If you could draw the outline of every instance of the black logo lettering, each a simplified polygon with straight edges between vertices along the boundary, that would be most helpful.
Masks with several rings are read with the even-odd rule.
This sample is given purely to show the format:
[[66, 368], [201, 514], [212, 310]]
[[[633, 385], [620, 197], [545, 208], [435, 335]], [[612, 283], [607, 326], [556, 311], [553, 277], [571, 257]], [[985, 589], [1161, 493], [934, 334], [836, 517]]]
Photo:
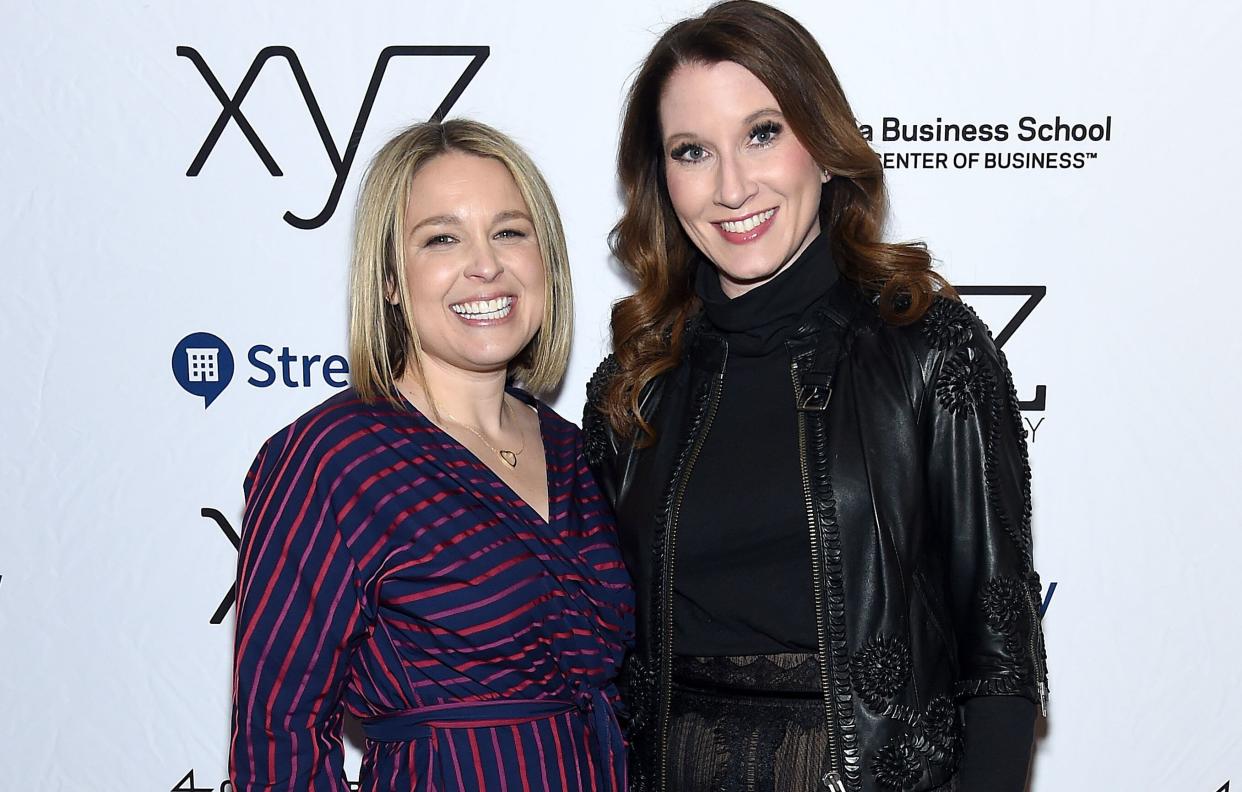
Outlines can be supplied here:
[[[200, 516], [213, 520], [233, 546], [235, 550], [239, 549], [240, 543], [240, 537], [220, 511], [209, 507], [203, 507]], [[234, 583], [228, 590], [210, 620], [209, 624], [221, 624], [229, 609], [234, 605], [236, 594], [236, 584]]]
[[169, 792], [215, 792], [214, 788], [197, 788], [194, 777], [194, 771], [191, 769]]
[[[994, 336], [997, 348], [1002, 348], [1034, 310], [1046, 295], [1046, 286], [957, 286], [956, 290], [963, 296], [975, 295], [1026, 296], [1026, 300], [1000, 332]], [[1019, 401], [1019, 409], [1026, 411], [1044, 411], [1046, 407], [1046, 386], [1038, 385], [1033, 399]]]
[[264, 47], [255, 57], [235, 92], [230, 97], [197, 49], [187, 46], [177, 46], [176, 54], [191, 61], [221, 105], [222, 110], [186, 173], [187, 177], [197, 177], [230, 120], [235, 122], [272, 176], [283, 176], [282, 171], [241, 110], [242, 103], [268, 60], [275, 57], [284, 58], [289, 65], [336, 175], [325, 205], [315, 217], [304, 219], [287, 210], [282, 218], [292, 226], [305, 230], [316, 229], [328, 221], [336, 209], [389, 61], [395, 57], [450, 56], [470, 56], [471, 60], [430, 117], [432, 121], [443, 120], [490, 55], [488, 46], [390, 46], [382, 50], [377, 60], [343, 155], [331, 135], [321, 109], [298, 57], [292, 48], [285, 46]]

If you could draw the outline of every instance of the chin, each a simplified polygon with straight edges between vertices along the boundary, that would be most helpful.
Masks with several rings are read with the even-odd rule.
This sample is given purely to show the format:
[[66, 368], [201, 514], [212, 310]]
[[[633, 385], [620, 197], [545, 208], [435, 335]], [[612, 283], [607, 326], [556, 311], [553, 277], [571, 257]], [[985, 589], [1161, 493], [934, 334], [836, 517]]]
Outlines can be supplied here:
[[742, 284], [748, 284], [764, 280], [773, 276], [782, 268], [783, 262], [772, 264], [769, 260], [754, 262], [740, 261], [734, 260], [724, 265], [717, 263], [717, 269], [730, 280]]

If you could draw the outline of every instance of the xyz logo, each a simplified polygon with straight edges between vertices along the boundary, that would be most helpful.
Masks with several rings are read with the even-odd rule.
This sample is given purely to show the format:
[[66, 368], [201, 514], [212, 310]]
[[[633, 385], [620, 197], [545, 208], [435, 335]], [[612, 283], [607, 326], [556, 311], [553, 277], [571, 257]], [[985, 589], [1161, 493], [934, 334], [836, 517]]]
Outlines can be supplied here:
[[197, 177], [230, 120], [234, 121], [272, 176], [282, 176], [283, 172], [242, 111], [242, 104], [264, 66], [273, 58], [283, 58], [289, 65], [335, 173], [335, 178], [325, 205], [313, 218], [302, 218], [287, 210], [283, 216], [285, 221], [296, 228], [308, 230], [320, 227], [331, 217], [336, 209], [389, 61], [397, 57], [424, 57], [469, 56], [471, 60], [430, 117], [431, 121], [440, 121], [446, 116], [489, 56], [490, 48], [486, 46], [390, 46], [382, 50], [378, 57], [343, 155], [329, 130], [321, 109], [297, 54], [288, 46], [271, 46], [263, 48], [255, 57], [236, 90], [230, 97], [197, 49], [187, 46], [177, 46], [176, 54], [191, 61], [221, 105], [221, 112], [186, 172], [187, 177]]
[[[1003, 347], [1006, 342], [1013, 336], [1046, 295], [1046, 286], [957, 286], [956, 290], [964, 297], [976, 295], [983, 296], [1026, 296], [1026, 300], [995, 337], [995, 342], [998, 349]], [[1019, 408], [1024, 411], [1046, 411], [1046, 386], [1037, 384], [1033, 398], [1019, 401]]]
[[[208, 507], [203, 507], [200, 512], [202, 517], [213, 520], [226, 538], [231, 544], [235, 551], [240, 548], [240, 538], [227, 519], [219, 510]], [[236, 595], [236, 584], [234, 583], [228, 589], [212, 616], [209, 623], [217, 625], [222, 623], [226, 614], [235, 603]]]

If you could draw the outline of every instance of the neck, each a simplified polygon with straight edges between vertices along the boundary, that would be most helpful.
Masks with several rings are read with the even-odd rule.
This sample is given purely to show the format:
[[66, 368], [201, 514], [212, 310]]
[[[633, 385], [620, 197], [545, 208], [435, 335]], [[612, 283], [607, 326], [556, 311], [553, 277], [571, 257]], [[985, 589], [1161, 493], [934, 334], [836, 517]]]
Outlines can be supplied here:
[[436, 360], [424, 356], [422, 368], [424, 381], [420, 382], [414, 371], [407, 371], [397, 382], [398, 387], [419, 409], [437, 420], [445, 417], [473, 427], [487, 434], [495, 435], [501, 432], [507, 371], [483, 372], [470, 372], [450, 367]]

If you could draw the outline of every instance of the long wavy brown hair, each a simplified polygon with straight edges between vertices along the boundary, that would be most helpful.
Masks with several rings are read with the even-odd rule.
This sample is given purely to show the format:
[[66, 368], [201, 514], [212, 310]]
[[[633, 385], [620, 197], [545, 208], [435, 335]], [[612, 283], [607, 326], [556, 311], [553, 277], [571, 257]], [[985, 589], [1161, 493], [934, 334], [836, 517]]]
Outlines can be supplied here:
[[659, 103], [668, 79], [681, 64], [734, 62], [746, 68], [771, 91], [794, 135], [832, 177], [822, 188], [819, 219], [841, 274], [879, 296], [880, 314], [890, 323], [905, 324], [921, 318], [936, 295], [956, 296], [950, 285], [931, 269], [931, 256], [923, 243], [892, 244], [881, 241], [888, 206], [881, 161], [860, 133], [854, 115], [830, 63], [812, 35], [790, 15], [754, 0], [730, 0], [713, 5], [700, 16], [678, 22], [662, 35], [638, 71], [628, 93], [619, 144], [618, 174], [625, 193], [625, 211], [609, 237], [613, 254], [638, 281], [637, 292], [615, 304], [611, 320], [614, 351], [619, 371], [608, 384], [601, 406], [616, 431], [625, 437], [638, 428], [648, 443], [655, 435], [639, 413], [639, 398], [646, 383], [675, 366], [680, 357], [686, 320], [700, 308], [692, 286], [697, 250], [681, 228], [667, 191]]

